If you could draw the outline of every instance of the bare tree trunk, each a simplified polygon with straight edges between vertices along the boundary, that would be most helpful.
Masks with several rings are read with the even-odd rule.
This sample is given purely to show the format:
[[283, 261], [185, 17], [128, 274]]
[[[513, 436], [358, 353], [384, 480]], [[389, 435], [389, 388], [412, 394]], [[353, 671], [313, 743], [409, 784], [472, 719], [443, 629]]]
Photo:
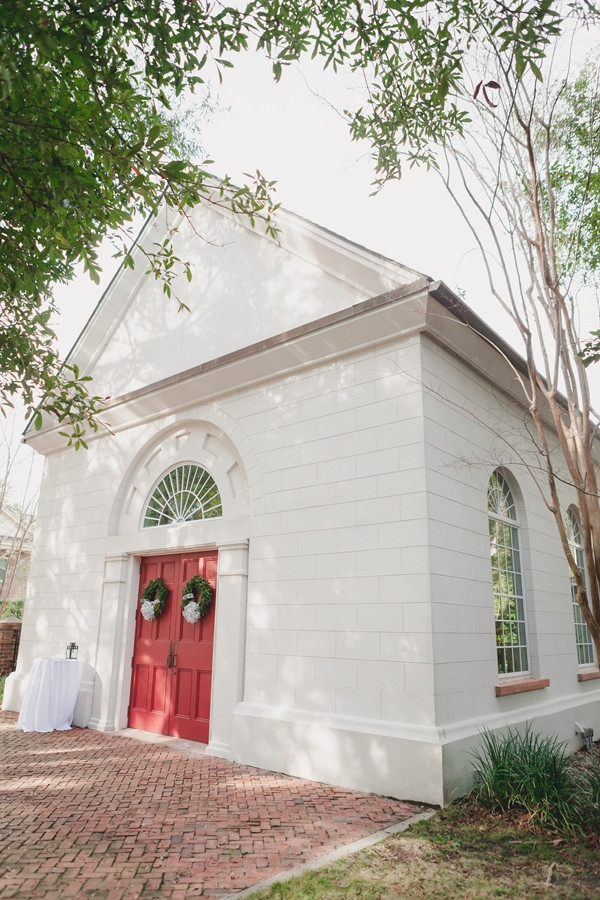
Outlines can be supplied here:
[[[579, 190], [573, 202], [560, 180], [561, 140], [569, 115], [582, 115], [581, 108], [569, 108], [569, 75], [556, 83], [548, 71], [543, 82], [516, 80], [510, 66], [504, 65], [502, 51], [492, 49], [484, 64], [500, 72], [497, 104], [487, 95], [470, 104], [473, 127], [467, 139], [445, 148], [447, 168], [443, 181], [469, 226], [482, 255], [492, 294], [517, 327], [522, 338], [529, 378], [521, 384], [528, 402], [546, 483], [540, 493], [554, 518], [564, 554], [577, 589], [577, 599], [600, 661], [600, 503], [596, 476], [600, 446], [597, 440], [598, 418], [592, 407], [587, 372], [579, 355], [582, 345], [578, 331], [576, 289], [589, 261], [584, 254], [586, 209], [594, 183], [591, 176], [597, 177], [598, 140], [600, 136], [600, 93], [597, 76], [586, 84], [588, 106], [577, 134], [581, 144], [576, 158]], [[561, 507], [559, 483], [566, 480], [572, 485], [572, 504], [577, 506], [584, 547], [585, 573], [580, 570], [569, 543], [566, 522], [567, 508]], [[600, 243], [600, 221], [596, 238]]]

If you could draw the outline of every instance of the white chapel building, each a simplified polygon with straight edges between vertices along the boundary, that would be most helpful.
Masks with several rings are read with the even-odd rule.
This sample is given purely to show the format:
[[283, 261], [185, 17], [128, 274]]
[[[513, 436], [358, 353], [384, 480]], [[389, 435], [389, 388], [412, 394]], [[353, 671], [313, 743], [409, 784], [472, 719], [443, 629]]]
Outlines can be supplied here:
[[[53, 420], [25, 438], [46, 459], [18, 666], [7, 686], [7, 706], [17, 710], [35, 657], [64, 656], [66, 644], [76, 642], [88, 673], [84, 682], [87, 727], [104, 731], [133, 727], [207, 743], [207, 753], [268, 769], [401, 798], [441, 804], [468, 787], [480, 731], [527, 723], [576, 747], [575, 722], [600, 732], [600, 674], [587, 630], [574, 604], [570, 576], [552, 520], [524, 462], [536, 462], [516, 371], [524, 372], [521, 359], [446, 286], [283, 211], [277, 241], [247, 227], [224, 209], [202, 205], [180, 224], [176, 253], [192, 261], [193, 279], [176, 283], [175, 292], [191, 311], [181, 313], [149, 276], [138, 249], [136, 270], [122, 270], [110, 285], [68, 358], [93, 379], [93, 392], [107, 397], [102, 428], [89, 438], [89, 450], [68, 449]], [[215, 589], [209, 613], [193, 624], [182, 616], [182, 592], [189, 579], [199, 575]], [[160, 616], [147, 620], [141, 615], [140, 595], [157, 578], [169, 592]], [[575, 547], [580, 538], [572, 491], [565, 483], [562, 500]], [[154, 222], [141, 237], [150, 245], [163, 235]]]

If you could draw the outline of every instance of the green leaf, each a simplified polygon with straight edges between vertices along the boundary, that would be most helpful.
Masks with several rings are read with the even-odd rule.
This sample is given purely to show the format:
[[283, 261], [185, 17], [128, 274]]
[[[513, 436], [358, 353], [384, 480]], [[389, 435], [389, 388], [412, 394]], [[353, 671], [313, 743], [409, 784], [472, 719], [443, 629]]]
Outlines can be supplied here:
[[529, 61], [529, 66], [538, 81], [543, 82], [543, 76], [541, 71], [538, 65], [531, 59]]

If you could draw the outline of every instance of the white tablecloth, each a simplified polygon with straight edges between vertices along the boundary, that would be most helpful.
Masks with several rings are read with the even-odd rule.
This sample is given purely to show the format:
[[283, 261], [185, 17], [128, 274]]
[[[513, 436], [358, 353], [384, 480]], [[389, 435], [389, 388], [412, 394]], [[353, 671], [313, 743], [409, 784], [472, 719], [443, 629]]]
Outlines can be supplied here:
[[80, 687], [83, 669], [82, 661], [66, 659], [47, 659], [39, 658], [34, 660], [16, 729], [26, 732], [49, 732], [55, 730], [70, 730]]

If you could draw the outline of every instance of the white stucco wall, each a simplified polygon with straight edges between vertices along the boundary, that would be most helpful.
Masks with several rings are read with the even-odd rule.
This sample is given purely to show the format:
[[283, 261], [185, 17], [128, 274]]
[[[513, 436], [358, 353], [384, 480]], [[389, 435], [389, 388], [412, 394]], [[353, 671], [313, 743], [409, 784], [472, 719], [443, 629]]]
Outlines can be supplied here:
[[92, 442], [89, 451], [77, 453], [69, 451], [46, 458], [38, 508], [38, 520], [41, 524], [40, 534], [34, 543], [22, 633], [25, 658], [19, 660], [19, 669], [24, 665], [28, 671], [35, 656], [53, 656], [65, 651], [67, 644], [74, 640], [80, 645], [84, 660], [93, 663], [100, 610], [100, 591], [105, 554], [107, 489], [112, 487], [111, 473], [118, 472], [122, 457], [118, 441], [112, 441], [110, 447], [100, 442]]
[[[246, 681], [245, 702], [237, 711], [233, 742], [236, 755], [252, 763], [378, 790], [432, 798], [439, 787], [433, 743], [434, 707], [425, 492], [421, 394], [419, 384], [419, 343], [416, 337], [396, 347], [386, 347], [341, 360], [248, 398], [241, 397], [226, 409], [242, 423], [262, 462], [264, 507], [251, 518]], [[411, 756], [420, 760], [419, 774], [401, 762]]]
[[260, 460], [263, 477], [263, 508], [252, 515], [246, 698], [250, 702], [375, 719], [432, 723], [433, 711], [427, 678], [418, 674], [432, 665], [428, 609], [427, 531], [422, 467], [422, 417], [420, 392], [412, 377], [420, 364], [416, 339], [399, 350], [365, 353], [226, 404], [250, 438]]
[[[469, 770], [466, 753], [477, 741], [478, 731], [529, 721], [564, 740], [572, 751], [581, 744], [575, 733], [575, 721], [600, 731], [599, 681], [579, 682], [569, 573], [553, 518], [545, 505], [533, 473], [545, 487], [536, 448], [524, 425], [526, 412], [445, 349], [425, 338], [423, 344], [424, 417], [429, 532], [431, 541], [431, 610], [434, 633], [436, 724], [443, 733], [447, 771], [458, 784]], [[528, 630], [530, 675], [551, 680], [548, 688], [496, 698], [495, 687], [503, 682], [497, 673], [487, 509], [487, 486], [492, 472], [500, 465], [509, 481], [518, 508]], [[574, 490], [568, 489], [568, 473], [563, 472], [566, 484], [562, 488], [563, 513], [576, 500]], [[557, 454], [555, 464], [558, 475], [564, 468]]]

